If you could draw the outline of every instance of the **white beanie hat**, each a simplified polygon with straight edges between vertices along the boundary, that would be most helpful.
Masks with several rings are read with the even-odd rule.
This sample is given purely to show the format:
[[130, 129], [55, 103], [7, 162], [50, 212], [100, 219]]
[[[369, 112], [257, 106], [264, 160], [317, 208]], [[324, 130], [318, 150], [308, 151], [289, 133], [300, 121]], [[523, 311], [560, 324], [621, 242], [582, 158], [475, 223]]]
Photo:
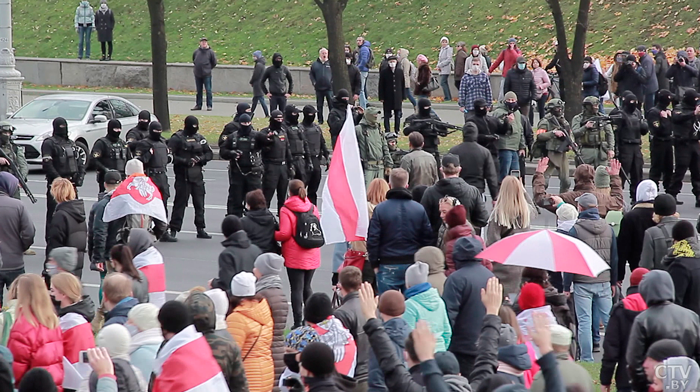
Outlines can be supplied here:
[[128, 330], [122, 324], [112, 324], [105, 327], [97, 334], [96, 341], [96, 346], [106, 348], [111, 358], [119, 358], [129, 360], [129, 347], [131, 343], [131, 336]]
[[425, 262], [418, 261], [406, 269], [405, 278], [406, 287], [408, 288], [424, 283], [428, 282], [429, 266]]
[[570, 221], [578, 219], [578, 210], [571, 204], [566, 203], [557, 208], [556, 213], [557, 219], [560, 221]]
[[231, 292], [233, 296], [242, 297], [247, 297], [254, 296], [256, 292], [255, 286], [256, 280], [255, 276], [249, 272], [241, 272], [233, 277], [231, 284]]
[[143, 174], [144, 174], [144, 171], [143, 164], [140, 160], [136, 159], [132, 159], [128, 161], [127, 162], [125, 168], [125, 173], [128, 177], [129, 176], [136, 173]]
[[149, 303], [135, 305], [128, 313], [128, 320], [137, 327], [141, 331], [143, 331], [154, 328], [161, 328], [158, 319], [159, 308], [153, 304]]
[[204, 292], [213, 302], [214, 304], [216, 316], [216, 325], [215, 330], [223, 330], [227, 329], [226, 317], [229, 307], [229, 300], [227, 294], [222, 290], [217, 288]]

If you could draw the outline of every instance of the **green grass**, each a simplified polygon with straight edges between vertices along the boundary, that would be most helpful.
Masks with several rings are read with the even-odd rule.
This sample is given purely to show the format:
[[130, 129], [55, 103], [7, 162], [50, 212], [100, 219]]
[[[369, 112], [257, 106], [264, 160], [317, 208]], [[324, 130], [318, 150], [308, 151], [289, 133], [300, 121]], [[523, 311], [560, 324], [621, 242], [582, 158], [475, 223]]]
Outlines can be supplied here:
[[[593, 380], [596, 391], [600, 391], [600, 377], [601, 363], [577, 362], [580, 365], [586, 369], [590, 375]], [[610, 388], [613, 389], [615, 388]]]
[[[454, 42], [463, 40], [469, 43], [490, 44], [495, 58], [508, 36], [520, 37], [519, 45], [527, 54], [551, 57], [551, 42], [555, 34], [552, 17], [545, 0], [523, 0], [519, 1], [489, 0], [470, 2], [451, 0], [403, 0], [387, 1], [349, 0], [344, 16], [345, 39], [354, 46], [354, 37], [366, 34], [378, 58], [386, 47], [404, 47], [410, 50], [412, 58], [423, 52], [433, 63], [436, 59], [441, 35], [447, 36]], [[222, 64], [250, 64], [253, 50], [262, 50], [269, 60], [274, 51], [280, 51], [289, 63], [297, 65], [309, 64], [316, 59], [318, 48], [327, 44], [325, 26], [320, 10], [311, 0], [231, 1], [201, 0], [165, 0], [166, 34], [168, 41], [168, 62], [190, 62], [200, 36], [207, 36]], [[641, 43], [649, 45], [658, 42], [665, 46], [678, 47], [698, 42], [698, 11], [691, 2], [678, 0], [603, 0], [592, 2], [588, 39], [590, 54], [610, 56], [618, 49], [629, 49]], [[51, 2], [44, 0], [13, 1], [14, 44], [17, 56], [77, 58], [77, 36], [72, 23], [77, 2]], [[148, 61], [150, 57], [150, 22], [145, 0], [110, 1], [117, 23], [114, 33], [114, 60]], [[573, 34], [577, 1], [562, 1], [569, 33]], [[101, 49], [93, 32], [92, 57], [97, 58]], [[92, 7], [98, 8], [98, 1], [92, 0]]]

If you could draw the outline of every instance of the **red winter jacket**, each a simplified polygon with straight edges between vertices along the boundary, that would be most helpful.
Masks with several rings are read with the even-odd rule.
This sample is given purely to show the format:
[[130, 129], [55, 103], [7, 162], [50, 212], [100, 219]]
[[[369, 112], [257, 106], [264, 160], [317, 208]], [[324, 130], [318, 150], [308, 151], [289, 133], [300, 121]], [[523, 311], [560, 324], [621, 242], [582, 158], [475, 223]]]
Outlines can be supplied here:
[[70, 363], [74, 364], [79, 362], [79, 353], [90, 348], [95, 348], [95, 343], [91, 325], [81, 314], [71, 312], [66, 314], [60, 318], [59, 325], [62, 331], [64, 347], [64, 355]]
[[18, 308], [17, 319], [10, 332], [8, 346], [14, 357], [13, 368], [16, 387], [19, 385], [25, 373], [34, 367], [41, 367], [47, 370], [53, 377], [59, 392], [63, 391], [62, 385], [64, 376], [63, 361], [64, 352], [63, 347], [63, 341], [61, 329], [58, 325], [51, 330], [35, 321], [35, 327], [23, 316], [21, 316]]
[[[446, 268], [445, 273], [446, 277], [455, 272], [456, 268], [453, 258], [453, 249], [458, 238], [469, 236], [474, 236], [483, 244], [483, 239], [474, 235], [473, 229], [471, 225], [467, 223], [464, 225], [458, 225], [449, 229], [446, 234], [444, 240], [446, 245], [445, 248]], [[492, 270], [492, 268], [486, 267]]]
[[280, 209], [280, 218], [279, 231], [275, 231], [275, 240], [282, 242], [282, 255], [285, 259], [285, 266], [289, 268], [307, 270], [317, 269], [320, 265], [321, 259], [321, 253], [320, 248], [310, 249], [303, 248], [298, 245], [294, 239], [296, 230], [297, 220], [296, 215], [291, 211], [300, 212], [307, 212], [313, 207], [315, 216], [320, 217], [318, 210], [308, 199], [303, 200], [297, 196], [292, 196], [285, 201], [284, 207]]
[[502, 50], [496, 60], [494, 61], [489, 69], [489, 73], [493, 73], [493, 72], [503, 61], [502, 77], [503, 75], [504, 79], [507, 73], [516, 63], [517, 58], [522, 55], [521, 51], [517, 46], [513, 49], [508, 49]]

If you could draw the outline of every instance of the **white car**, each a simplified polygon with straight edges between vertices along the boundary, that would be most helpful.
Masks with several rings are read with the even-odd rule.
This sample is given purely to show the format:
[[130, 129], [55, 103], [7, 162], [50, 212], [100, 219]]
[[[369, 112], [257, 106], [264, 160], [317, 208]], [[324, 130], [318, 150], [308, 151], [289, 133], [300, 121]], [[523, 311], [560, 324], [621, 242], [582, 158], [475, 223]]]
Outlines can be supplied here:
[[[122, 98], [116, 96], [92, 94], [52, 94], [39, 97], [28, 103], [10, 116], [6, 121], [16, 128], [13, 135], [13, 140], [17, 145], [25, 147], [25, 156], [29, 164], [41, 164], [41, 146], [44, 140], [52, 136], [53, 130], [52, 123], [55, 117], [64, 117], [68, 123], [69, 137], [80, 149], [80, 158], [85, 164], [89, 165], [90, 152], [95, 142], [107, 134], [107, 122], [111, 119], [118, 119], [122, 125], [122, 138], [125, 138], [127, 132], [137, 124], [140, 110], [136, 105]], [[152, 121], [157, 121], [154, 115], [150, 115]]]

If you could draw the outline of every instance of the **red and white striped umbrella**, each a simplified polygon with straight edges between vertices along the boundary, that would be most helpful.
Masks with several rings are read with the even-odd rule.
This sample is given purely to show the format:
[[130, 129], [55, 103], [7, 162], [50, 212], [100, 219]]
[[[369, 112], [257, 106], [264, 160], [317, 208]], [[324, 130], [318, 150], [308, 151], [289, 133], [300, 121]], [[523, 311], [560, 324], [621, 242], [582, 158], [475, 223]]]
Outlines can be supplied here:
[[548, 230], [538, 230], [511, 235], [493, 244], [480, 253], [477, 257], [490, 260], [507, 265], [537, 268], [557, 272], [574, 273], [594, 277], [611, 267], [587, 244], [576, 238]]

